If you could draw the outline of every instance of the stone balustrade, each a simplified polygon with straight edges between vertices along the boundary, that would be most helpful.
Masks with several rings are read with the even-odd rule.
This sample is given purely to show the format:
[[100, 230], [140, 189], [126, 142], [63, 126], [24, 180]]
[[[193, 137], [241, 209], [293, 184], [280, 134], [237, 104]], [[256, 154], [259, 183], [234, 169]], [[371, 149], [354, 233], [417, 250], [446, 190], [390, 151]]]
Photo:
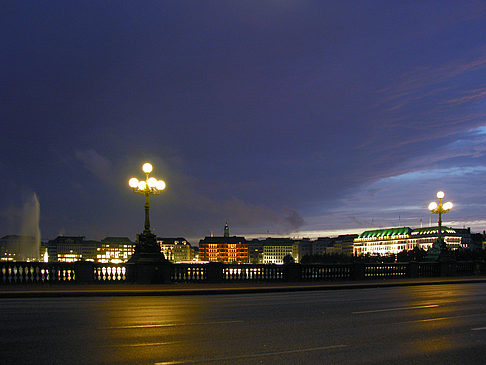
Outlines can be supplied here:
[[30, 284], [35, 285], [54, 283], [100, 283], [159, 283], [182, 282], [279, 282], [357, 280], [412, 278], [430, 277], [486, 275], [486, 262], [433, 262], [385, 263], [314, 264], [266, 265], [209, 263], [203, 264], [174, 264], [170, 263], [154, 264], [104, 264], [89, 262], [61, 263], [24, 262], [0, 262], [0, 285]]

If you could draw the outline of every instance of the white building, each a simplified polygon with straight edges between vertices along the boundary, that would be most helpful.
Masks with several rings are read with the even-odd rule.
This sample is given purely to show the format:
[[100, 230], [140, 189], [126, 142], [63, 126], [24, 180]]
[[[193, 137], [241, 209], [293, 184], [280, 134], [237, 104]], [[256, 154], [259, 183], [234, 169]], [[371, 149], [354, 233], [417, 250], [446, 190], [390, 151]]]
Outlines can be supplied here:
[[[417, 247], [423, 249], [428, 250], [438, 238], [438, 227], [431, 227], [421, 228], [413, 230], [408, 227], [398, 227], [385, 229], [366, 231], [359, 235], [354, 241], [354, 255], [385, 255], [396, 254], [404, 250], [411, 250]], [[442, 227], [442, 237], [449, 248], [455, 249], [467, 246], [462, 242], [460, 236], [454, 229], [446, 227]]]
[[290, 239], [267, 238], [267, 239], [263, 241], [263, 264], [283, 264], [283, 260], [285, 256], [289, 255], [293, 256], [294, 245], [294, 241]]

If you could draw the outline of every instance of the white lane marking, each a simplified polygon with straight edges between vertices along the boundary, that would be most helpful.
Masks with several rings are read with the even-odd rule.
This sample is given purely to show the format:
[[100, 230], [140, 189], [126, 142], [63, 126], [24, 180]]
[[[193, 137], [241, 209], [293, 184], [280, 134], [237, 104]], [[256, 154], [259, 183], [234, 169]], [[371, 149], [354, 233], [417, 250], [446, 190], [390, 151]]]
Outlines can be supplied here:
[[481, 327], [477, 328], [472, 328], [471, 330], [475, 331], [486, 330], [486, 327]]
[[221, 361], [252, 358], [272, 356], [277, 355], [281, 355], [297, 353], [317, 351], [336, 349], [348, 347], [348, 345], [332, 345], [328, 346], [317, 347], [304, 349], [289, 350], [273, 352], [269, 352], [254, 354], [250, 354], [234, 356], [215, 358], [210, 359], [192, 360], [179, 361], [165, 362], [158, 362], [153, 364], [156, 365], [182, 364]]
[[483, 316], [486, 314], [484, 313], [479, 313], [475, 314], [463, 315], [455, 316], [441, 317], [424, 319], [418, 320], [408, 321], [396, 322], [390, 323], [393, 324], [399, 324], [414, 323], [427, 322], [445, 320], [449, 319], [462, 318], [472, 317]]
[[176, 341], [172, 342], [163, 342], [145, 343], [126, 344], [119, 344], [113, 345], [110, 347], [136, 347], [151, 346], [155, 346], [168, 345], [172, 344], [181, 343], [181, 341]]
[[374, 313], [385, 312], [396, 311], [407, 310], [422, 309], [439, 307], [439, 305], [425, 305], [423, 306], [403, 307], [374, 310], [352, 312], [352, 314], [361, 314]]
[[100, 329], [129, 329], [152, 328], [174, 327], [185, 326], [207, 325], [218, 324], [225, 324], [238, 323], [242, 323], [245, 321], [236, 320], [234, 321], [224, 321], [206, 322], [184, 323], [176, 323], [158, 324], [136, 325], [121, 326], [107, 327], [97, 328]]

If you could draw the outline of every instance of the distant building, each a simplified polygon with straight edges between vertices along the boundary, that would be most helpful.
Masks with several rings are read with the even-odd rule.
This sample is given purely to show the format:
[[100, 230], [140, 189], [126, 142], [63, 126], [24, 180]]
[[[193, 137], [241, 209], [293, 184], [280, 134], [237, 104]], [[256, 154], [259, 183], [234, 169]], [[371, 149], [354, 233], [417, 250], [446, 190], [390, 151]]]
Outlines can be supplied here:
[[195, 246], [191, 247], [191, 249], [193, 253], [192, 256], [193, 254], [193, 260], [196, 261], [200, 261], [199, 258], [199, 247]]
[[486, 241], [486, 232], [484, 231], [481, 233], [475, 233], [471, 234], [471, 243], [469, 247], [470, 249], [475, 250], [481, 250], [483, 247], [483, 242]]
[[295, 261], [294, 252], [294, 241], [289, 238], [268, 238], [263, 241], [263, 264], [283, 264], [283, 258], [288, 255], [291, 255]]
[[244, 237], [234, 236], [229, 236], [229, 228], [226, 223], [223, 236], [207, 236], [199, 242], [199, 261], [219, 262], [227, 264], [236, 263], [249, 263], [249, 245]]
[[409, 241], [412, 229], [408, 227], [395, 228], [385, 229], [366, 231], [359, 235], [354, 241], [354, 251], [356, 255], [384, 255], [395, 254], [401, 251], [411, 249], [414, 247], [407, 241]]
[[[409, 241], [409, 246], [408, 250], [412, 249], [416, 247], [427, 250], [432, 247], [433, 243], [437, 241], [438, 237], [438, 226], [434, 227], [430, 227], [414, 229], [411, 233], [411, 237]], [[448, 248], [452, 249], [465, 248], [470, 244], [471, 240], [470, 233], [469, 235], [463, 244], [463, 238], [460, 236], [464, 233], [458, 233], [456, 229], [446, 227], [442, 227], [441, 232], [442, 237]]]
[[247, 241], [249, 248], [249, 262], [252, 264], [262, 264], [263, 262], [263, 241], [262, 241], [258, 239], [252, 239], [251, 241]]
[[135, 245], [128, 237], [106, 237], [99, 242], [96, 249], [96, 262], [105, 263], [124, 263], [128, 261], [134, 253]]
[[100, 241], [90, 240], [85, 240], [83, 236], [58, 236], [56, 239], [48, 241], [46, 244], [48, 259], [49, 262], [65, 262], [88, 261], [103, 263], [124, 263], [130, 258], [134, 251], [134, 243], [126, 237], [107, 237]]
[[300, 263], [300, 262], [304, 256], [312, 255], [314, 249], [315, 241], [311, 241], [307, 238], [304, 238], [300, 240], [293, 240], [292, 249], [292, 254], [291, 254], [293, 258], [295, 263]]
[[345, 255], [352, 256], [354, 252], [354, 240], [359, 236], [356, 234], [347, 234], [343, 235], [340, 235], [332, 239], [333, 241], [333, 247], [337, 249], [338, 253], [341, 254]]
[[40, 256], [39, 248], [40, 242], [36, 242], [36, 238], [32, 236], [18, 235], [6, 235], [0, 239], [0, 261], [38, 261]]
[[194, 250], [189, 242], [185, 238], [181, 237], [172, 238], [166, 237], [157, 237], [157, 243], [160, 245], [161, 251], [166, 259], [172, 262], [183, 262], [192, 261], [194, 258]]
[[460, 238], [461, 236], [461, 244], [466, 247], [472, 249], [474, 249], [473, 234], [471, 234], [471, 230], [469, 226], [468, 228], [454, 228], [455, 231]]
[[55, 239], [47, 242], [48, 262], [64, 262], [87, 261], [95, 261], [98, 243], [97, 241], [88, 241], [84, 240], [84, 236], [59, 236]]
[[[398, 227], [385, 229], [366, 231], [354, 239], [354, 253], [357, 255], [385, 255], [396, 254], [404, 250], [411, 250], [417, 247], [428, 250], [438, 238], [438, 227], [432, 227], [420, 228], [412, 230], [410, 227]], [[442, 227], [442, 236], [447, 246], [452, 249], [467, 247], [461, 241], [461, 237], [454, 229], [446, 227]]]
[[328, 252], [327, 248], [332, 247], [333, 243], [332, 239], [329, 237], [320, 237], [313, 241], [312, 250], [312, 255], [324, 255], [328, 253]]

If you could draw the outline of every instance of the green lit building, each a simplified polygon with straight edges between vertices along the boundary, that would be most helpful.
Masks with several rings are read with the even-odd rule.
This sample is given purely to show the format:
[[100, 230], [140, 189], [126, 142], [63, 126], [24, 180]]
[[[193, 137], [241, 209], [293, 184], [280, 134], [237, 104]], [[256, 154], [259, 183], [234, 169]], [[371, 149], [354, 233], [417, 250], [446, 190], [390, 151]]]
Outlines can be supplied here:
[[[400, 227], [396, 228], [391, 228], [365, 231], [354, 240], [354, 255], [385, 255], [396, 254], [404, 250], [411, 250], [417, 247], [423, 249], [428, 250], [438, 238], [438, 227], [431, 227], [412, 229], [409, 227]], [[456, 249], [467, 246], [462, 240], [460, 235], [454, 229], [446, 227], [442, 227], [442, 237], [449, 248]]]

